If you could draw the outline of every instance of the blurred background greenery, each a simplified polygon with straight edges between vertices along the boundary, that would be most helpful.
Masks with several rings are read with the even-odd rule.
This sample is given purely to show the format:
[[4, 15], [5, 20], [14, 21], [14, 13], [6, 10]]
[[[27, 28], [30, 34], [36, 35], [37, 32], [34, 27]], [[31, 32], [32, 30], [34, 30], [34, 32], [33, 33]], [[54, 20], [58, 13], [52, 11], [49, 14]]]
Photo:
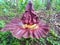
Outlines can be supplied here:
[[[0, 30], [5, 26], [7, 22], [9, 22], [12, 18], [17, 17], [23, 13], [24, 13], [25, 9], [26, 6], [29, 0], [0, 0]], [[50, 14], [54, 12], [55, 13], [60, 12], [60, 0], [33, 0], [33, 4], [36, 12], [37, 10], [38, 12], [42, 10], [45, 11], [47, 11], [48, 14]], [[27, 45], [33, 45], [33, 44], [28, 43], [32, 41], [34, 43], [32, 40], [29, 40], [25, 39], [19, 40], [13, 37], [10, 32], [3, 32], [5, 33], [1, 32], [0, 33], [0, 45], [26, 45], [24, 44], [21, 43], [23, 42], [24, 43], [25, 41], [26, 44]], [[40, 44], [36, 44], [39, 45], [60, 45], [60, 36], [56, 33], [54, 29], [52, 28], [50, 31], [49, 35], [45, 38], [42, 38], [38, 40]], [[37, 40], [38, 39], [33, 39], [34, 41], [38, 43]]]

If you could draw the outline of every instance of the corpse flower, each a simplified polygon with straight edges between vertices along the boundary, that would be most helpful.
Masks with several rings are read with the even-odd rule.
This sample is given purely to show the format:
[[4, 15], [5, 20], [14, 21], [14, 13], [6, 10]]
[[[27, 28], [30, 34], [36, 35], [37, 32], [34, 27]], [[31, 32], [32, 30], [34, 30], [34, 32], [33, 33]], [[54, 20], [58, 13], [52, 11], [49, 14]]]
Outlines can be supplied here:
[[16, 18], [11, 20], [11, 22], [6, 25], [5, 28], [2, 29], [2, 31], [8, 31], [9, 30], [12, 34], [13, 36], [19, 39], [24, 38], [37, 38], [38, 39], [42, 37], [45, 37], [49, 31], [49, 25], [43, 22], [39, 19], [39, 17], [34, 10], [31, 2], [29, 2], [26, 8], [26, 10], [24, 14], [23, 14], [21, 18]]

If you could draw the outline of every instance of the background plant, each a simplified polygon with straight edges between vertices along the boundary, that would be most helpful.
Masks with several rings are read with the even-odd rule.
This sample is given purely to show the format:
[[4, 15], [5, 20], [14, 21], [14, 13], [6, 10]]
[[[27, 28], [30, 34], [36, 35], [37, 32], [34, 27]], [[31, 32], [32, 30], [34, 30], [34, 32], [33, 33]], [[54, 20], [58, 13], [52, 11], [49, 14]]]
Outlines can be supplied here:
[[[9, 22], [13, 18], [17, 16], [20, 16], [20, 14], [22, 14], [25, 11], [25, 8], [28, 2], [28, 0], [0, 0], [0, 29], [3, 28], [6, 25], [7, 22]], [[38, 40], [37, 39], [24, 39], [24, 38], [22, 40], [19, 40], [15, 38], [11, 35], [11, 33], [8, 31], [3, 33], [3, 32], [0, 32], [0, 45], [22, 45], [22, 42], [25, 42], [26, 43], [26, 45], [28, 45], [29, 44], [30, 45], [31, 40], [34, 43], [34, 42], [39, 42], [41, 45], [60, 45], [60, 36], [55, 31], [54, 29], [51, 29], [49, 34], [48, 37], [45, 38], [42, 38]], [[36, 11], [44, 10], [48, 12], [48, 14], [51, 14], [51, 13], [49, 13], [49, 10], [50, 10], [50, 12], [51, 12], [52, 9], [52, 13], [53, 11], [60, 12], [60, 0], [33, 0], [34, 7]], [[48, 4], [48, 2], [50, 6], [50, 9], [49, 10], [46, 10]], [[5, 20], [5, 19], [7, 19]], [[50, 2], [50, 3], [49, 2]], [[2, 18], [2, 19], [1, 18]]]

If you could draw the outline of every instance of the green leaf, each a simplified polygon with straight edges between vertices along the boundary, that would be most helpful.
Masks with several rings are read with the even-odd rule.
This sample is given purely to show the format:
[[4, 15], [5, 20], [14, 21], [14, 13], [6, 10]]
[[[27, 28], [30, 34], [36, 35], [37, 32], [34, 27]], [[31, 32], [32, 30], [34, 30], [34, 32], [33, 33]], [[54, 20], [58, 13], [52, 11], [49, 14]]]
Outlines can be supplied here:
[[5, 25], [5, 21], [4, 20], [0, 20], [0, 26], [2, 29]]

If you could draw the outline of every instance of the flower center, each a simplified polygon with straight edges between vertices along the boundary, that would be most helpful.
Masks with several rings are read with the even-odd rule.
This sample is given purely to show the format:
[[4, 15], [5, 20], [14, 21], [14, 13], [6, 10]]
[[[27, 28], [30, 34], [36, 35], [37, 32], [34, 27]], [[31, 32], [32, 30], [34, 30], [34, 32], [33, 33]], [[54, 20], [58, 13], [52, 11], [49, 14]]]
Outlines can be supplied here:
[[24, 23], [23, 28], [33, 29], [37, 29], [38, 27], [38, 25], [36, 24], [31, 25], [25, 24]]

